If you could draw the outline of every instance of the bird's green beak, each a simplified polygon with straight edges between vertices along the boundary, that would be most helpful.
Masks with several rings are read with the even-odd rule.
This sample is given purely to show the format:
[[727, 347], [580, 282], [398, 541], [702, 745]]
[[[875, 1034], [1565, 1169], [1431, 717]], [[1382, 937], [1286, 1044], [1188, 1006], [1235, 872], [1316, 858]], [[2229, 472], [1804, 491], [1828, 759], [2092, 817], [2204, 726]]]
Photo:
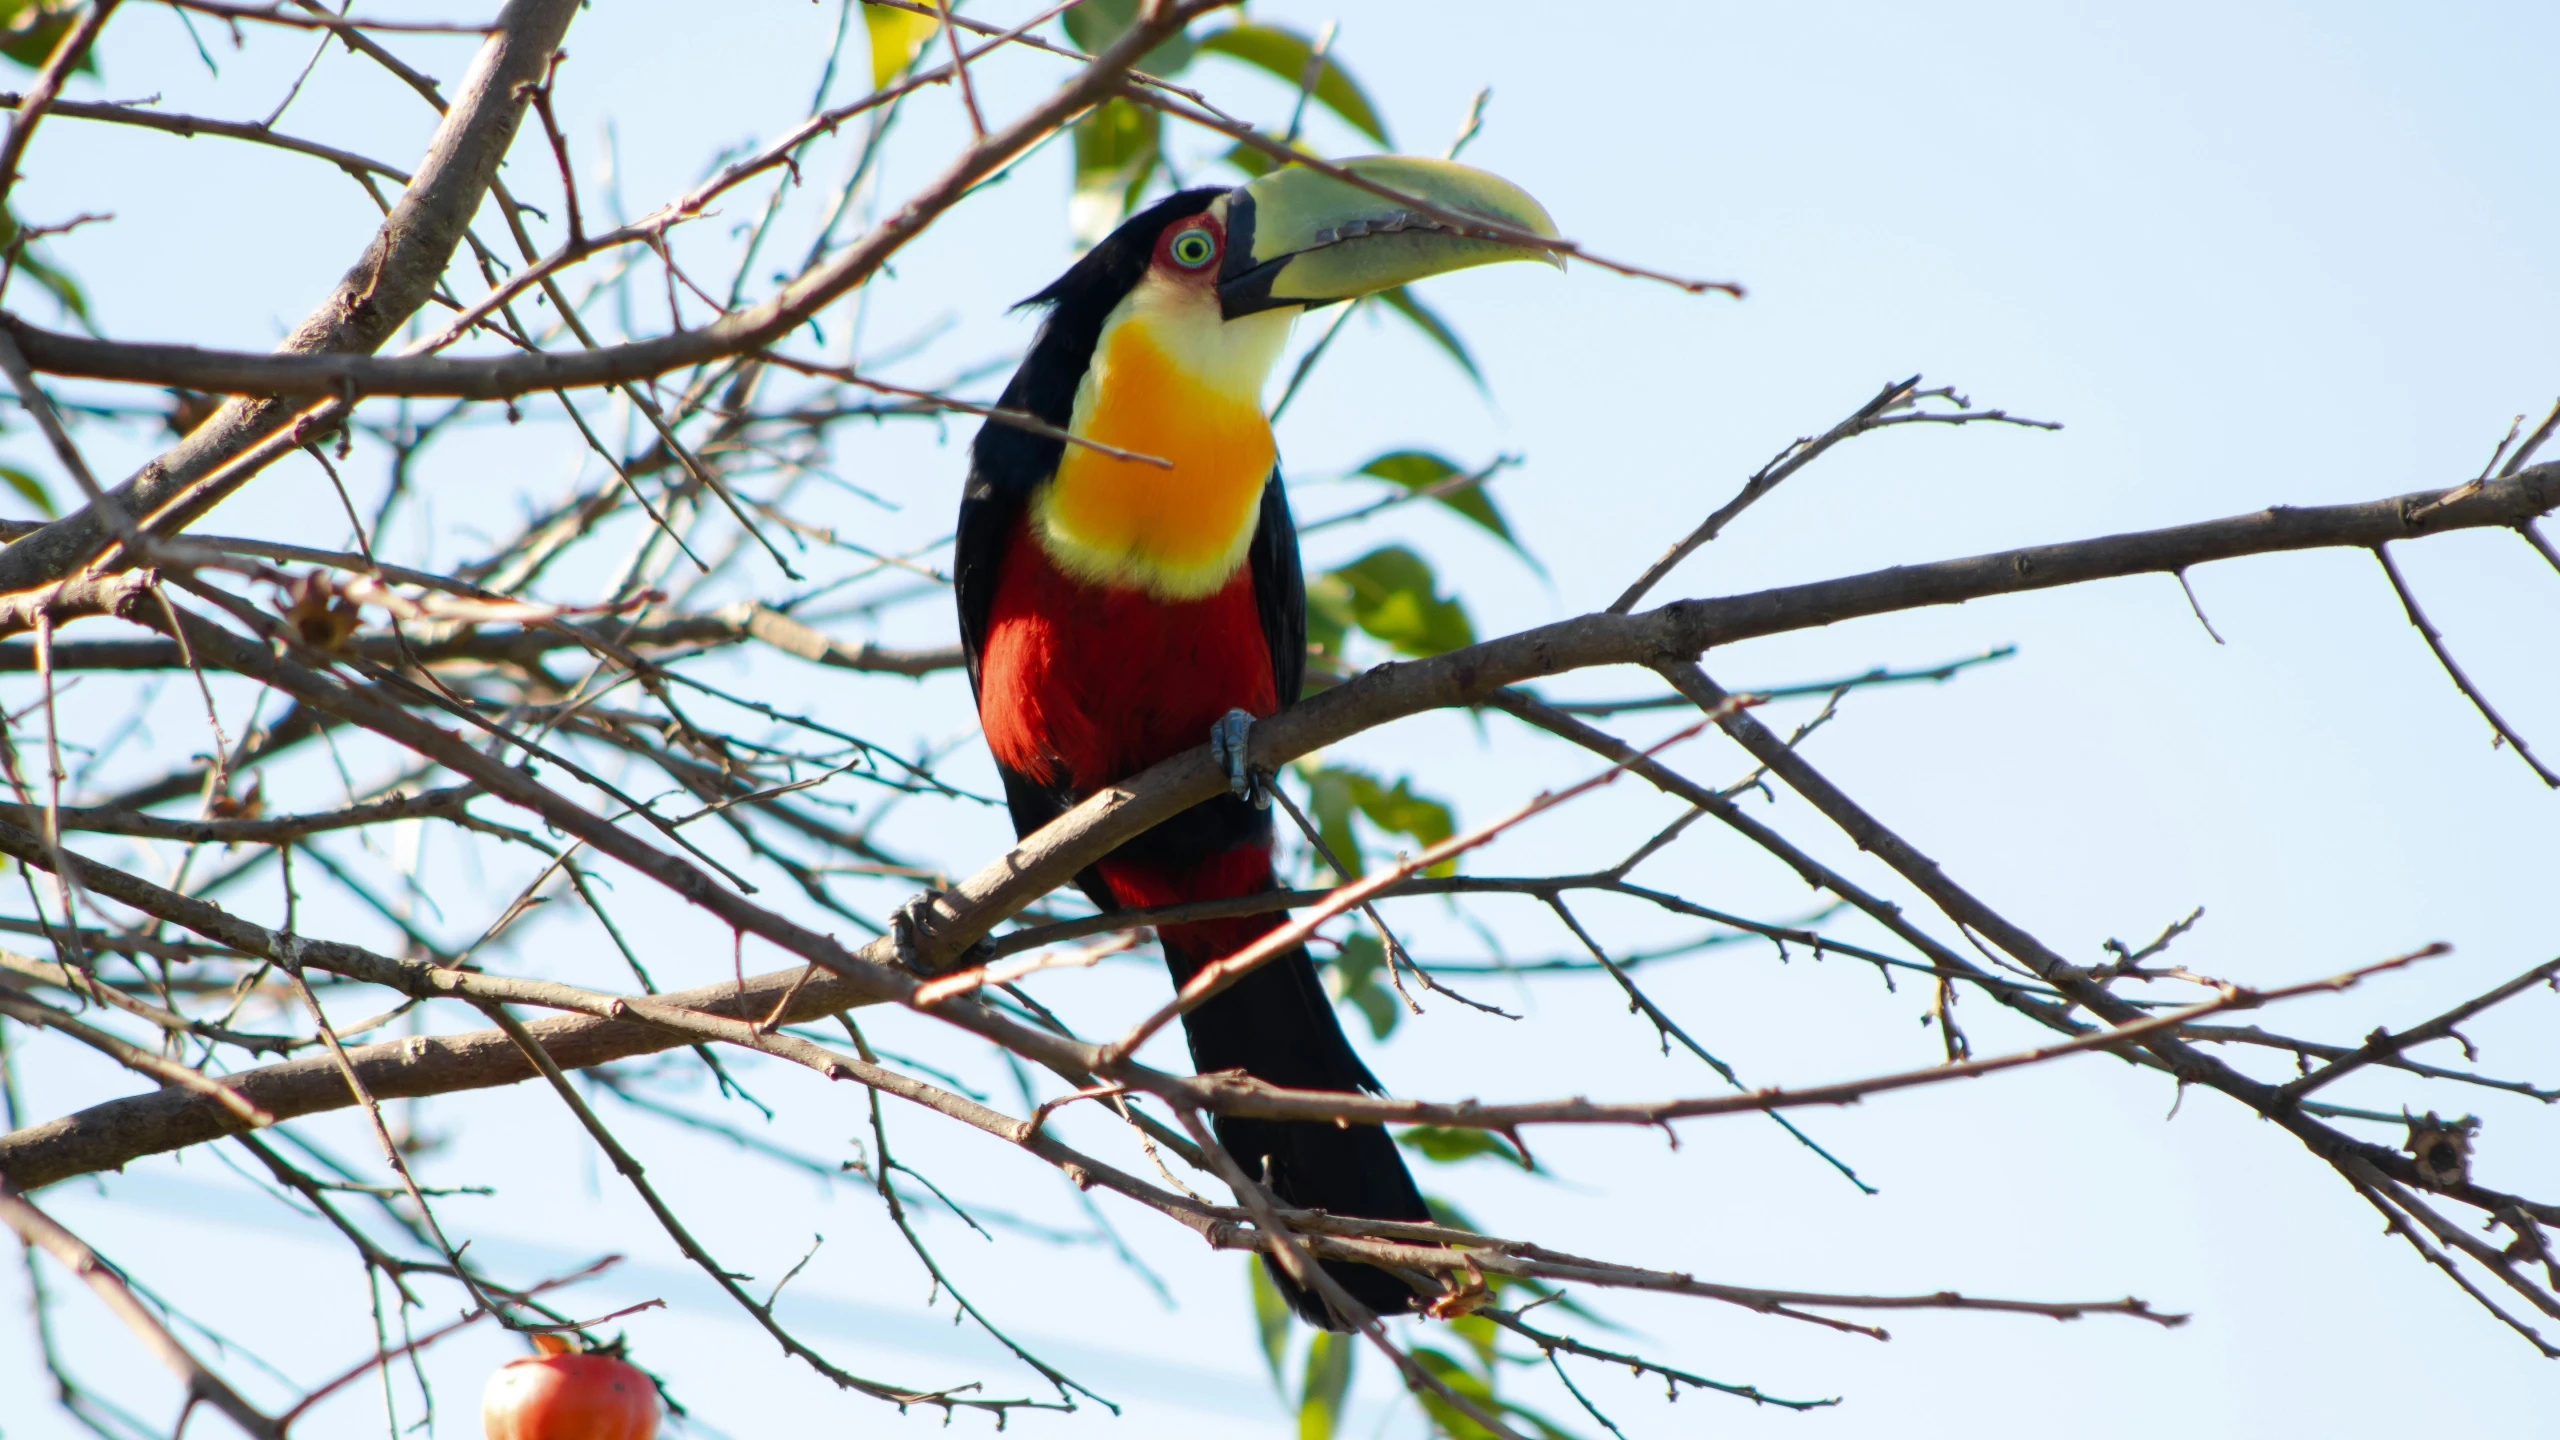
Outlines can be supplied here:
[[[1292, 164], [1237, 188], [1227, 195], [1227, 249], [1218, 287], [1226, 319], [1291, 305], [1311, 308], [1400, 286], [1436, 274], [1500, 261], [1529, 260], [1564, 266], [1563, 255], [1466, 227], [1317, 170]], [[1449, 161], [1403, 156], [1372, 156], [1340, 162], [1342, 169], [1456, 216], [1476, 216], [1541, 238], [1558, 234], [1544, 207], [1517, 186], [1489, 173]]]

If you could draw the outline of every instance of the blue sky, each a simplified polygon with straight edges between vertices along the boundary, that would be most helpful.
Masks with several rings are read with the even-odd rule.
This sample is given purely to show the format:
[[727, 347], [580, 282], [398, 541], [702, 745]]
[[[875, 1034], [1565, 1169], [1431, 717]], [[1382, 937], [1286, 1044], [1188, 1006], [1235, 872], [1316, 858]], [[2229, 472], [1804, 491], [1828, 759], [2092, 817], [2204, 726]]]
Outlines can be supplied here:
[[[2289, 504], [2368, 499], [2467, 479], [2515, 416], [2560, 395], [2549, 80], [2560, 15], [2529, 5], [1531, 6], [1255, 6], [1305, 30], [1339, 14], [1344, 56], [1408, 150], [1438, 153], [1479, 85], [1494, 93], [1472, 161], [1522, 183], [1573, 236], [1609, 254], [1749, 285], [1739, 304], [1600, 273], [1495, 266], [1428, 284], [1484, 365], [1483, 397], [1407, 330], [1357, 321], [1280, 429], [1301, 518], [1348, 508], [1327, 477], [1398, 445], [1526, 457], [1494, 492], [1547, 567], [1543, 578], [1464, 525], [1413, 512], [1312, 540], [1311, 565], [1400, 539], [1428, 550], [1489, 635], [1594, 609], [1778, 448], [1912, 372], [2065, 430], [1913, 429], [1861, 439], [1790, 481], [1656, 593], [1706, 595]], [[2019, 1075], [1888, 1098], [1803, 1123], [1883, 1191], [1863, 1197], [1764, 1122], [1726, 1120], [1659, 1137], [1537, 1136], [1553, 1182], [1471, 1166], [1426, 1177], [1503, 1233], [1750, 1284], [2147, 1300], [2197, 1318], [2173, 1333], [2123, 1321], [1897, 1316], [1889, 1345], [1687, 1304], [1608, 1300], [1651, 1354], [1780, 1394], [1846, 1397], [1808, 1416], [1590, 1377], [1627, 1433], [1804, 1436], [2559, 1433], [2548, 1365], [2421, 1264], [2323, 1165], [2231, 1103], [2088, 1057]], [[2325, 552], [2204, 566], [2190, 577], [2223, 646], [2160, 576], [1843, 625], [1708, 656], [1726, 684], [1775, 683], [2019, 647], [1951, 685], [1860, 693], [1808, 751], [1827, 772], [1975, 891], [2077, 961], [2205, 906], [2184, 963], [2251, 984], [2302, 980], [2442, 939], [2454, 956], [2264, 1022], [2342, 1040], [2429, 1014], [2551, 956], [2555, 804], [2439, 673], [2369, 557]], [[325, 291], [374, 224], [361, 192], [293, 157], [51, 121], [16, 202], [33, 219], [112, 209], [117, 218], [55, 243], [117, 336], [263, 348]], [[706, 1295], [546, 1099], [509, 1092], [440, 1105], [434, 1179], [505, 1179], [447, 1222], [535, 1270], [611, 1246], [634, 1258], [597, 1301], [670, 1300], [628, 1326], [640, 1353], [732, 1436], [803, 1419], [862, 1433], [939, 1425], [834, 1397]], [[1128, 1416], [1024, 1417], [1029, 1434], [1278, 1435], [1235, 1261], [1125, 1206], [1111, 1213], [1180, 1301], [1169, 1308], [1101, 1252], [930, 1231], [974, 1301], [1084, 1363]], [[578, 20], [561, 97], [583, 175], [610, 180], [635, 211], [683, 189], [719, 151], [795, 119], [833, 26], [832, 5], [690, 7], [619, 0]], [[54, 1192], [60, 1217], [165, 1291], [317, 1376], [369, 1344], [357, 1268], [316, 1234], [293, 1235], [209, 1153]], [[627, 1129], [680, 1209], [726, 1235], [739, 1268], [776, 1276], [822, 1231], [801, 1314], [855, 1369], [935, 1382], [999, 1368], [940, 1311], [870, 1203], [638, 1119]], [[1813, 1082], [1930, 1062], [1923, 995], [1848, 963], [1735, 947], [1658, 973], [1654, 994], [1754, 1082]], [[1520, 1027], [1439, 1006], [1372, 1053], [1390, 1086], [1417, 1096], [1685, 1095], [1715, 1088], [1593, 982], [1541, 984]], [[866, 343], [931, 335], [900, 378], [931, 383], [1023, 343], [1007, 307], [1067, 262], [1064, 158], [1053, 148], [955, 214], [868, 302]], [[2400, 547], [2399, 561], [2465, 664], [2527, 736], [2560, 755], [2560, 578], [2511, 535], [2471, 534]], [[1340, 755], [1459, 797], [1478, 820], [1587, 768], [1579, 756], [1456, 716], [1426, 716], [1357, 739]], [[166, 10], [119, 18], [92, 93], [254, 118], [279, 96], [308, 45], [261, 34], [211, 78]], [[570, 482], [578, 448], [539, 416], [462, 437], [430, 472], [439, 561], [465, 553], [470, 526]], [[844, 507], [870, 544], [922, 543], [947, 529], [969, 425], [852, 437], [842, 468], [902, 508]], [[961, 682], [841, 681], [764, 656], [725, 672], [919, 745], [966, 740]], [[2479, 1112], [2483, 1180], [2528, 1194], [2560, 1193], [2560, 1147], [2540, 1106], [2366, 1077], [2338, 1088], [2346, 1104]], [[407, 164], [433, 118], [342, 57], [326, 58], [283, 126]], [[940, 1181], [995, 1207], [1080, 1224], [1057, 1178], [911, 1118], [900, 1143]], [[1478, 868], [1527, 872], [1630, 843], [1674, 812], [1624, 785], [1505, 840]], [[1735, 912], [1780, 919], [1815, 908], [1800, 884], [1737, 842], [1699, 834], [1664, 857], [1663, 879]], [[284, 465], [219, 511], [217, 529], [300, 538], [335, 504], [316, 468]], [[2558, 1001], [2537, 994], [2470, 1028], [2489, 1069], [2549, 1082]], [[1039, 993], [1097, 1027], [1135, 1014], [1162, 982], [1135, 963], [1051, 979]], [[783, 1104], [777, 1139], [834, 1156], [861, 1127], [846, 1097], [757, 1071]], [[729, 940], [625, 884], [677, 984], [728, 974]], [[17, 1319], [0, 1322], [0, 1432], [62, 1436]], [[965, 131], [956, 96], [930, 93], [908, 112], [886, 194], [918, 186]], [[77, 1296], [64, 1309], [85, 1362], [160, 1415], [158, 1380]], [[955, 866], [995, 854], [1007, 830], [989, 813], [917, 822], [898, 838]], [[504, 1342], [474, 1334], [432, 1355], [451, 1434]], [[591, 935], [539, 928], [518, 964], [605, 984]], [[881, 1044], [936, 1055], [1010, 1099], [1009, 1081], [912, 1018], [887, 1017]], [[29, 1081], [39, 1114], [129, 1086], [79, 1058]], [[1767, 818], [1866, 882], [1889, 878], [1788, 798]], [[1207, 61], [1194, 74], [1256, 119], [1285, 114], [1285, 90]], [[1570, 940], [1529, 910], [1484, 909], [1512, 954], [1559, 954]], [[1373, 1363], [1347, 1435], [1416, 1433]], [[1019, 106], [1061, 72], [1031, 59], [985, 68], [986, 103]], [[1424, 955], [1480, 954], [1470, 931], [1416, 901], [1410, 923]], [[2039, 1038], [1978, 999], [1958, 1011], [1985, 1053]], [[380, 1433], [379, 1405], [356, 1399], [314, 1414], [309, 1438]], [[1592, 907], [1612, 944], [1687, 933], [1639, 912]], [[939, 604], [880, 616], [890, 639], [947, 638]], [[147, 458], [139, 429], [89, 440], [102, 471]], [[714, 264], [745, 200], [680, 242]], [[464, 50], [424, 39], [397, 47], [450, 78]], [[274, 782], [325, 804], [336, 781], [314, 765]], [[1700, 741], [1684, 758], [1711, 779], [1749, 767]], [[1641, 675], [1560, 683], [1559, 693], [1633, 694]], [[521, 147], [510, 175], [543, 194], [549, 161]], [[965, 744], [953, 775], [993, 783]]]

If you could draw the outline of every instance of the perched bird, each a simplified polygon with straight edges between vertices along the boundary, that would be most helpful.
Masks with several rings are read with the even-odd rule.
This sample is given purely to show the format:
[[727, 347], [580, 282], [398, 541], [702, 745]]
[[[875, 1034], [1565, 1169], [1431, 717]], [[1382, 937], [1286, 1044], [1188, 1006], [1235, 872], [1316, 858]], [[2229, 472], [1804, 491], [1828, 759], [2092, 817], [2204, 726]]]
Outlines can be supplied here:
[[[1186, 189], [1134, 215], [1025, 305], [1049, 312], [1000, 403], [1086, 440], [1170, 462], [1168, 469], [992, 420], [976, 435], [956, 540], [956, 591], [969, 673], [1018, 834], [1028, 835], [1098, 789], [1209, 739], [1228, 768], [1233, 788], [1129, 842], [1077, 878], [1104, 911], [1240, 896], [1276, 888], [1268, 800], [1244, 765], [1246, 727], [1298, 698], [1305, 666], [1305, 600], [1298, 546], [1261, 392], [1299, 313], [1468, 265], [1557, 256], [1468, 231], [1319, 171], [1289, 166], [1234, 189]], [[1304, 949], [1290, 949], [1183, 1017], [1198, 1071], [1239, 1070], [1281, 1087], [1350, 1092], [1380, 1089], [1345, 1037]], [[1424, 1221], [1429, 1216], [1392, 1139], [1380, 1128], [1219, 1117], [1219, 1142], [1288, 1204], [1359, 1217]], [[1432, 205], [1552, 238], [1545, 210], [1508, 181], [1449, 161], [1375, 156], [1349, 163], [1354, 174]], [[1176, 985], [1285, 922], [1274, 914], [1162, 926], [1158, 933]], [[1332, 1277], [1379, 1312], [1411, 1309], [1411, 1289], [1376, 1267], [1327, 1261]], [[1342, 1328], [1324, 1300], [1271, 1266], [1273, 1279], [1309, 1323]]]

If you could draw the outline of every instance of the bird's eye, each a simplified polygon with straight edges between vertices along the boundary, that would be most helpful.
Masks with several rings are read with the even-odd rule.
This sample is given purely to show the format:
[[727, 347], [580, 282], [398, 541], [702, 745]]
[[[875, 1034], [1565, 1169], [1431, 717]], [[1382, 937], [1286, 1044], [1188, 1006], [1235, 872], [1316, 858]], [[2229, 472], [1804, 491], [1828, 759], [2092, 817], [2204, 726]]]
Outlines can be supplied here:
[[1207, 229], [1195, 227], [1184, 231], [1172, 238], [1168, 253], [1175, 263], [1187, 269], [1200, 269], [1217, 257], [1217, 243]]

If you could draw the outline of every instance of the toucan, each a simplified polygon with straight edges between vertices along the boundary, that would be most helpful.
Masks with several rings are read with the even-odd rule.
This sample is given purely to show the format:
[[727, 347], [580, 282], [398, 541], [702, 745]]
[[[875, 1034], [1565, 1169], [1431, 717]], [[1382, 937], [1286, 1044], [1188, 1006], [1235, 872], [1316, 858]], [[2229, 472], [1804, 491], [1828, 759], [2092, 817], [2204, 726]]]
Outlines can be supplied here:
[[[1306, 665], [1305, 593], [1298, 544], [1261, 395], [1298, 314], [1458, 268], [1516, 259], [1562, 260], [1514, 239], [1557, 234], [1543, 207], [1507, 180], [1449, 161], [1379, 155], [1345, 163], [1350, 172], [1427, 206], [1428, 211], [1303, 165], [1277, 169], [1239, 187], [1184, 189], [1134, 214], [1023, 306], [1047, 315], [998, 403], [1094, 446], [992, 417], [975, 436], [955, 542], [957, 607], [970, 680], [1016, 830], [1027, 836], [1093, 792], [1208, 739], [1229, 771], [1231, 789], [1162, 823], [1080, 874], [1077, 884], [1104, 912], [1241, 896], [1276, 889], [1269, 799], [1244, 762], [1246, 728], [1298, 698]], [[1288, 1088], [1375, 1093], [1380, 1085], [1350, 1045], [1303, 947], [1277, 957], [1183, 1016], [1195, 1069], [1242, 1072]], [[1219, 1117], [1219, 1143], [1288, 1205], [1365, 1218], [1427, 1221], [1429, 1213], [1391, 1138], [1380, 1128]], [[1159, 926], [1158, 936], [1176, 986], [1286, 921], [1273, 914]], [[1374, 1312], [1411, 1310], [1413, 1289], [1374, 1266], [1326, 1261], [1331, 1276]], [[1340, 1330], [1346, 1321], [1266, 1256], [1275, 1284], [1307, 1322]], [[1451, 222], [1450, 215], [1496, 220], [1512, 238]]]

